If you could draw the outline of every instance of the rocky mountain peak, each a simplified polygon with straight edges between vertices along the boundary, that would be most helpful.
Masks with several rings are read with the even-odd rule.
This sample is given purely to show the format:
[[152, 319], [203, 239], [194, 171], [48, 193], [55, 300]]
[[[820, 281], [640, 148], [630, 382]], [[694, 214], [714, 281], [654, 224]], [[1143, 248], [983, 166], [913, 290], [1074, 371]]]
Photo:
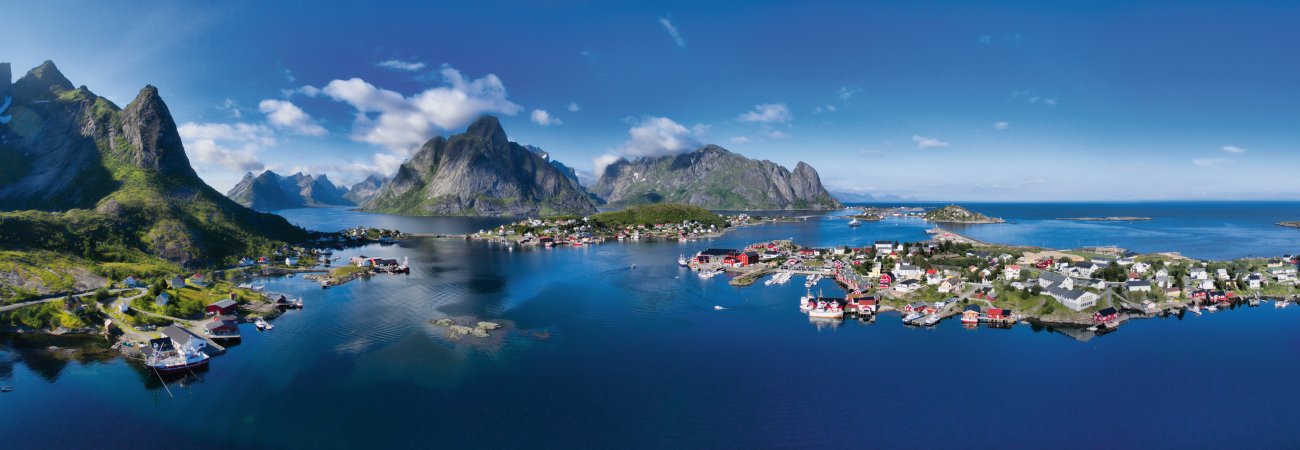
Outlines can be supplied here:
[[498, 147], [508, 145], [508, 138], [498, 118], [490, 115], [484, 115], [471, 124], [467, 129], [465, 133], [466, 136], [477, 137], [486, 141], [489, 147]]
[[32, 69], [24, 76], [14, 83], [12, 91], [21, 98], [35, 99], [42, 98], [51, 98], [59, 92], [65, 90], [70, 90], [74, 88], [73, 84], [60, 72], [53, 62], [47, 60], [41, 65]]
[[131, 147], [130, 161], [138, 167], [163, 173], [197, 178], [186, 155], [175, 123], [157, 88], [149, 84], [142, 89], [134, 100], [123, 110], [122, 133]]

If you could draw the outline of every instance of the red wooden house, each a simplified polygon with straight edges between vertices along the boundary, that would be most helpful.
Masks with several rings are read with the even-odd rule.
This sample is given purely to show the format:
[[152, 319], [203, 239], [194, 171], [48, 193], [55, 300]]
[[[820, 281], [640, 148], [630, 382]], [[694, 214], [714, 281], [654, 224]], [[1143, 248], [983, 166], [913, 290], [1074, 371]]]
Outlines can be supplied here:
[[1012, 311], [1010, 309], [998, 308], [989, 308], [986, 314], [986, 318], [989, 320], [1010, 320]]
[[1109, 322], [1115, 320], [1118, 316], [1118, 311], [1113, 307], [1108, 307], [1098, 311], [1094, 313], [1094, 321], [1097, 323], [1104, 323]]
[[738, 255], [737, 260], [741, 266], [747, 266], [753, 264], [757, 264], [759, 261], [759, 253], [751, 251], [747, 251]]
[[1054, 266], [1054, 260], [1051, 258], [1046, 258], [1048, 259], [1038, 261], [1035, 265], [1036, 268], [1041, 269], [1047, 269], [1050, 267]]
[[205, 309], [206, 313], [218, 316], [227, 315], [232, 315], [236, 313], [237, 303], [233, 300], [229, 299], [226, 299], [207, 305]]
[[879, 286], [882, 288], [886, 288], [890, 287], [895, 280], [894, 274], [887, 272], [880, 274]]

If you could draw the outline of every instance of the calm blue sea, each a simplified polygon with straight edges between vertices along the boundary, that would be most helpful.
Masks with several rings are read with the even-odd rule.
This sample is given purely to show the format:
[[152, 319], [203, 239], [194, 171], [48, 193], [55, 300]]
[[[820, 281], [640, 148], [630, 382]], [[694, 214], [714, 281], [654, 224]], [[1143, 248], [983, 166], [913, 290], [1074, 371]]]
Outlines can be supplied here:
[[[966, 329], [949, 320], [932, 329], [907, 329], [891, 314], [874, 322], [813, 323], [797, 310], [802, 285], [729, 287], [724, 276], [705, 281], [675, 266], [676, 256], [709, 247], [734, 246], [761, 239], [790, 238], [813, 245], [865, 244], [878, 239], [923, 240], [927, 223], [894, 219], [850, 229], [840, 217], [815, 217], [802, 222], [744, 228], [712, 242], [626, 243], [549, 250], [509, 251], [492, 244], [426, 239], [350, 250], [339, 255], [410, 257], [413, 270], [409, 276], [379, 276], [324, 291], [300, 278], [262, 280], [270, 290], [304, 297], [306, 308], [280, 317], [270, 333], [244, 328], [245, 341], [214, 360], [202, 377], [164, 387], [132, 363], [116, 358], [75, 358], [46, 347], [73, 342], [7, 339], [0, 346], [0, 384], [18, 388], [0, 396], [0, 440], [5, 448], [429, 448], [722, 448], [823, 447], [1296, 448], [1300, 443], [1294, 424], [1300, 419], [1300, 308], [1244, 307], [1205, 315], [1131, 322], [1112, 334], [1081, 341], [1054, 330], [1030, 327]], [[1212, 219], [1188, 213], [1180, 218], [1173, 204], [1134, 213], [1131, 205], [1094, 205], [1091, 213], [1072, 206], [1029, 214], [1032, 205], [972, 204], [972, 209], [1003, 217], [1039, 237], [1022, 238], [989, 226], [962, 230], [985, 240], [1042, 245], [1074, 238], [1056, 236], [1054, 216], [1137, 215], [1158, 217], [1149, 224], [1101, 224], [1118, 228], [1162, 229], [1176, 237], [1199, 228], [1247, 230], [1229, 238], [1259, 254], [1292, 253], [1300, 242], [1300, 231], [1271, 227], [1271, 221], [1288, 219], [1282, 205], [1235, 210], [1237, 203], [1201, 210], [1217, 217], [1229, 210], [1248, 218], [1230, 226], [1206, 226]], [[499, 221], [399, 218], [328, 209], [283, 211], [293, 222], [321, 230], [366, 225], [445, 233], [476, 231]], [[1105, 242], [1144, 251], [1169, 250], [1205, 257], [1236, 256], [1200, 237], [1146, 243], [1125, 231], [1091, 231], [1074, 235], [1127, 239]], [[485, 342], [452, 342], [429, 319], [494, 320], [507, 326]], [[1271, 250], [1251, 237], [1269, 235], [1284, 247]]]

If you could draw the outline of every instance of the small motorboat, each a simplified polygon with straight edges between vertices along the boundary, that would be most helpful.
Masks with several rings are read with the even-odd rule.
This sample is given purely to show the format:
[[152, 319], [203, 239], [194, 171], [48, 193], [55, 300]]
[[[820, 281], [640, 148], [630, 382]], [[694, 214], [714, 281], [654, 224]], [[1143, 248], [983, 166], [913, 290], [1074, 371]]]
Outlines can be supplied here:
[[267, 322], [262, 317], [258, 317], [254, 322], [255, 327], [259, 330], [269, 330], [273, 328], [273, 326]]
[[857, 218], [853, 218], [848, 224], [848, 226], [852, 227], [856, 227], [861, 225], [861, 223]]
[[714, 308], [714, 310], [723, 310], [728, 309], [722, 306], [716, 305], [715, 305]]
[[7, 393], [7, 392], [11, 392], [15, 390], [15, 387], [11, 386], [0, 386], [0, 392]]
[[632, 264], [630, 267], [631, 269], [635, 269], [637, 268], [636, 264]]
[[689, 265], [688, 261], [684, 255], [679, 255], [677, 262], [680, 267], [686, 267]]

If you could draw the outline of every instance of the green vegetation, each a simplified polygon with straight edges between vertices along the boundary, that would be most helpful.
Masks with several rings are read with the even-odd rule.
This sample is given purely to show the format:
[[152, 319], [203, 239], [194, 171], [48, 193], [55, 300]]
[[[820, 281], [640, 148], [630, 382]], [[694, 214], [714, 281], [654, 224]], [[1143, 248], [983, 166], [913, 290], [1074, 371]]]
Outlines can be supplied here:
[[681, 223], [685, 221], [697, 222], [706, 225], [712, 225], [720, 228], [726, 225], [726, 220], [721, 216], [706, 209], [691, 205], [666, 203], [668, 204], [653, 204], [632, 206], [618, 211], [599, 213], [591, 216], [590, 220], [599, 225], [609, 227], [620, 227], [674, 223]]
[[954, 205], [950, 205], [938, 209], [926, 212], [923, 217], [928, 221], [937, 222], [960, 223], [993, 223], [1002, 222], [1002, 220], [990, 218], [982, 214], [970, 211], [960, 206]]

